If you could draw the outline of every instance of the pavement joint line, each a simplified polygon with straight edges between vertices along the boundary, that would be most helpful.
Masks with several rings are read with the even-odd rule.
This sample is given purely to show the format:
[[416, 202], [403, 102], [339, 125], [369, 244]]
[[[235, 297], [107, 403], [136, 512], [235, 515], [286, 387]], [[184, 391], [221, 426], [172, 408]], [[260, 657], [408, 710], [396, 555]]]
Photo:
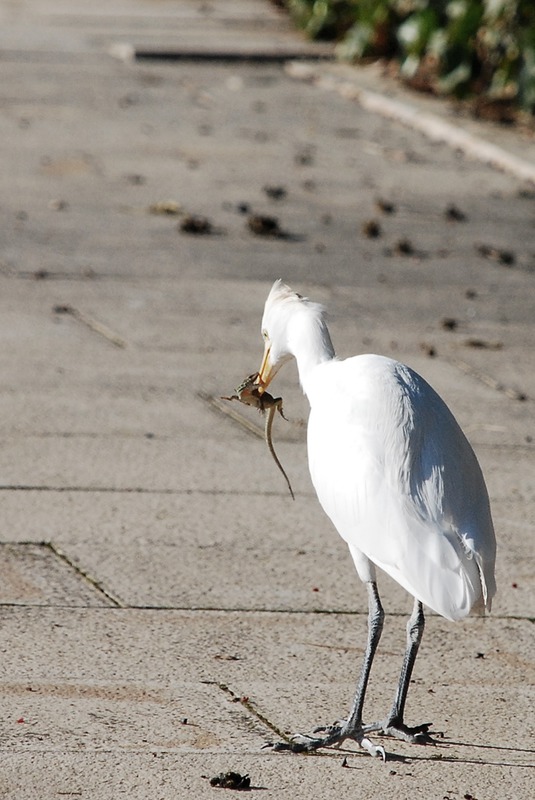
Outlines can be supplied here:
[[528, 183], [535, 184], [535, 165], [455, 125], [405, 102], [359, 87], [356, 82], [341, 78], [300, 61], [292, 61], [285, 64], [285, 71], [292, 78], [310, 83], [324, 90], [336, 92], [346, 99], [355, 101], [368, 111], [397, 122], [424, 135], [431, 141], [445, 144], [471, 158], [479, 161]]
[[445, 360], [456, 368], [490, 388], [505, 395], [510, 399], [522, 402], [529, 401], [533, 399], [523, 392], [506, 385], [479, 369], [459, 358], [455, 357], [446, 357]]
[[233, 703], [240, 703], [242, 707], [246, 709], [249, 713], [278, 736], [288, 742], [289, 740], [287, 736], [261, 712], [257, 709], [247, 696], [239, 693], [236, 693], [225, 683], [213, 680], [202, 680], [201, 684], [215, 686], [225, 694], [230, 697]]
[[[0, 485], [0, 492], [19, 491], [51, 492], [64, 493], [98, 493], [170, 495], [234, 496], [261, 497], [286, 497], [287, 492], [282, 491], [246, 491], [242, 489], [231, 490], [215, 489], [181, 489], [137, 487], [59, 486], [35, 485], [16, 484], [12, 485]], [[301, 497], [316, 497], [314, 492], [300, 492]]]
[[272, 50], [263, 51], [256, 49], [239, 51], [235, 50], [205, 50], [194, 48], [171, 49], [161, 50], [131, 46], [131, 50], [122, 44], [117, 47], [112, 47], [109, 53], [123, 59], [130, 58], [140, 62], [153, 61], [159, 61], [182, 62], [186, 61], [267, 64], [283, 64], [289, 61], [334, 61], [334, 56], [332, 52], [299, 52], [295, 50], [280, 51]]
[[71, 305], [55, 305], [54, 312], [59, 315], [62, 314], [68, 315], [92, 331], [117, 347], [125, 349], [128, 343], [118, 334], [106, 325], [100, 322], [90, 315], [83, 311]]
[[91, 585], [97, 592], [105, 597], [115, 607], [120, 608], [124, 607], [124, 603], [103, 587], [99, 581], [73, 562], [65, 552], [52, 542], [41, 542], [41, 545], [46, 547], [61, 561], [68, 566], [80, 577], [87, 583]]
[[248, 432], [264, 440], [264, 427], [256, 424], [250, 420], [244, 415], [237, 410], [235, 406], [226, 401], [201, 391], [197, 396], [221, 414], [229, 418], [240, 425]]
[[0, 265], [0, 277], [22, 280], [39, 281], [50, 280], [59, 282], [63, 281], [70, 282], [110, 282], [117, 281], [122, 282], [126, 280], [134, 284], [139, 283], [152, 282], [156, 283], [161, 281], [162, 276], [158, 274], [144, 275], [132, 275], [125, 273], [114, 273], [92, 272], [87, 275], [85, 271], [77, 272], [38, 270], [31, 271], [25, 270], [17, 270], [8, 266], [4, 266]]
[[[5, 602], [0, 602], [0, 608], [28, 608], [37, 609], [48, 608], [52, 609], [61, 608], [84, 612], [129, 612], [133, 611], [162, 613], [171, 612], [183, 613], [226, 614], [272, 615], [293, 616], [336, 616], [361, 618], [367, 618], [368, 610], [327, 609], [265, 608], [191, 606], [152, 605], [129, 603], [122, 602], [100, 607], [75, 605], [66, 603], [50, 603], [46, 604]], [[496, 621], [509, 622], [513, 621], [518, 622], [535, 624], [535, 617], [492, 613], [483, 617], [471, 616], [472, 620], [480, 619], [486, 626]], [[407, 620], [409, 616], [407, 612], [389, 611], [387, 615], [390, 618]], [[426, 619], [441, 619], [440, 615], [427, 610]], [[341, 650], [360, 650], [356, 645], [348, 647], [340, 647]], [[100, 592], [105, 592], [102, 588], [97, 586]], [[319, 646], [312, 642], [310, 646]], [[31, 542], [31, 544], [43, 544], [41, 543]]]

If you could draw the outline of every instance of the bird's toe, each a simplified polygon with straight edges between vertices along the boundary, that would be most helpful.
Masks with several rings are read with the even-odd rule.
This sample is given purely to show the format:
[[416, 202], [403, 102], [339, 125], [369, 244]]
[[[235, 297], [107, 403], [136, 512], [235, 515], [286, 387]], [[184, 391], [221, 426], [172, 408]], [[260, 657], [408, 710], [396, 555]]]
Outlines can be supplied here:
[[373, 757], [380, 757], [385, 763], [387, 758], [385, 748], [380, 745], [378, 746], [373, 744], [367, 737], [363, 736], [359, 741], [359, 746], [365, 750]]
[[323, 725], [317, 727], [313, 729], [313, 733], [324, 733], [329, 735], [331, 734], [340, 732], [343, 727], [348, 724], [346, 720], [338, 720], [330, 724]]
[[383, 722], [365, 726], [365, 732], [376, 731], [381, 735], [388, 736], [408, 743], [425, 745], [428, 744], [434, 744], [435, 740], [429, 731], [433, 723], [425, 723], [414, 727], [410, 727], [401, 722]]
[[324, 739], [304, 734], [295, 734], [289, 741], [267, 742], [263, 748], [269, 748], [276, 752], [291, 752], [296, 753], [311, 752], [318, 749], [324, 745]]

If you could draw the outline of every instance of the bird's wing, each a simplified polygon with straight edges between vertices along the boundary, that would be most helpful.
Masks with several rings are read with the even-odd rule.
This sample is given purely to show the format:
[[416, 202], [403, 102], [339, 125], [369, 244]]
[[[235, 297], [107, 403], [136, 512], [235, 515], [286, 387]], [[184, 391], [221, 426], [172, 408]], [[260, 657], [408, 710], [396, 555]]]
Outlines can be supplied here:
[[344, 539], [431, 608], [449, 619], [461, 618], [477, 605], [489, 606], [495, 590], [493, 573], [495, 546], [487, 492], [476, 457], [451, 413], [436, 393], [420, 376], [395, 361], [374, 356], [362, 356], [342, 362], [332, 362], [312, 398], [309, 426], [309, 460], [312, 479], [322, 506]]

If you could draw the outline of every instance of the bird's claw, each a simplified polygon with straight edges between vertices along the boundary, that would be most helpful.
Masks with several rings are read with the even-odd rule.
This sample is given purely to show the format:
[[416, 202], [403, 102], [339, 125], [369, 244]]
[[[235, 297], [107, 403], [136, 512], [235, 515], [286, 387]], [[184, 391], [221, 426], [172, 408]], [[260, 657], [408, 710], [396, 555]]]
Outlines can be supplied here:
[[367, 737], [363, 737], [359, 742], [359, 746], [364, 749], [373, 757], [380, 757], [384, 763], [387, 759], [385, 748], [380, 745], [374, 745]]
[[411, 728], [403, 723], [384, 721], [383, 722], [373, 723], [364, 726], [364, 733], [376, 732], [380, 735], [387, 736], [413, 744], [419, 744], [423, 745], [436, 743], [428, 730], [432, 727], [432, 723], [425, 723]]
[[386, 762], [386, 752], [383, 746], [374, 745], [364, 732], [364, 728], [359, 728], [355, 731], [348, 729], [348, 725], [336, 724], [325, 726], [320, 726], [314, 729], [313, 733], [325, 732], [326, 736], [320, 737], [304, 734], [296, 734], [287, 742], [266, 743], [263, 747], [270, 747], [276, 752], [287, 751], [298, 753], [308, 753], [313, 752], [323, 747], [339, 747], [347, 739], [352, 739], [364, 750], [374, 757], [379, 757]]

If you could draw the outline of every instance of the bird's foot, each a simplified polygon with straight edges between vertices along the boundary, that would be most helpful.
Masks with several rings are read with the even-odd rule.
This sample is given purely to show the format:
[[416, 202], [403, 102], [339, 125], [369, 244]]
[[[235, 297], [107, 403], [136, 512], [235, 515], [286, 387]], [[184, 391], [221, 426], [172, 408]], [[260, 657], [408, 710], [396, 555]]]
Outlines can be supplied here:
[[363, 727], [364, 733], [378, 732], [381, 735], [388, 736], [414, 744], [434, 744], [435, 741], [429, 732], [432, 723], [426, 723], [412, 727], [405, 725], [402, 721], [392, 720], [382, 720], [384, 721], [368, 724]]
[[[367, 736], [362, 725], [355, 726], [343, 721], [332, 725], [315, 728], [312, 734], [297, 734], [291, 737], [289, 742], [266, 743], [265, 747], [270, 747], [275, 751], [290, 751], [296, 753], [310, 753], [324, 747], [338, 747], [347, 739], [351, 739], [357, 742], [359, 746], [375, 757], [379, 757], [386, 762], [386, 753], [384, 747], [374, 745]], [[323, 733], [323, 736], [313, 735]]]

